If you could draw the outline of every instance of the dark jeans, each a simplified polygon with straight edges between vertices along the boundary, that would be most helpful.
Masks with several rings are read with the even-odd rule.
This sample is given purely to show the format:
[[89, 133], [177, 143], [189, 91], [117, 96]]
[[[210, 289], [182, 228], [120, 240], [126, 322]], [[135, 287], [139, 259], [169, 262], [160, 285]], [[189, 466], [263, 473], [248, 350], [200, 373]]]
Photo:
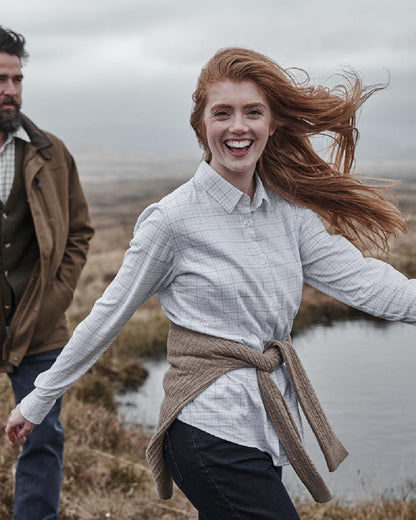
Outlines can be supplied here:
[[281, 480], [282, 467], [274, 467], [271, 456], [255, 448], [246, 447], [223, 440], [182, 422], [176, 419], [166, 434], [164, 442], [164, 455], [167, 466], [175, 482], [198, 511], [200, 520], [300, 520], [293, 504]]
[[[13, 520], [55, 520], [58, 516], [60, 493], [62, 481], [63, 465], [64, 429], [59, 419], [62, 397], [57, 402], [41, 424], [36, 426], [25, 442], [17, 460], [15, 482], [15, 492]], [[61, 349], [25, 357], [22, 362], [10, 376], [11, 381], [17, 403], [34, 388], [33, 384], [38, 374], [48, 369], [53, 364]]]

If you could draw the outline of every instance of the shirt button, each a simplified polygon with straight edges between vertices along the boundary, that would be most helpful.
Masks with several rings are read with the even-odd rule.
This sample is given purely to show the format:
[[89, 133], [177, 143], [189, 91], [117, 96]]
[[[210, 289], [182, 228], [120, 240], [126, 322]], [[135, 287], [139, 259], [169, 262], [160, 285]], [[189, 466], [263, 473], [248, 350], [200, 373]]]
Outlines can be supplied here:
[[7, 213], [3, 212], [2, 215], [3, 219], [6, 219], [4, 220], [8, 219], [8, 217]]
[[9, 274], [8, 270], [5, 270], [4, 273], [5, 277], [8, 277], [8, 273]]
[[9, 241], [8, 243], [4, 244], [5, 249], [6, 248], [10, 248], [11, 244]]
[[250, 219], [248, 219], [243, 222], [244, 226], [248, 227], [252, 225], [253, 221]]
[[4, 305], [5, 310], [10, 310], [11, 309], [11, 305], [7, 304]]
[[267, 260], [263, 258], [262, 257], [259, 261], [260, 267], [261, 265], [263, 267], [267, 265]]

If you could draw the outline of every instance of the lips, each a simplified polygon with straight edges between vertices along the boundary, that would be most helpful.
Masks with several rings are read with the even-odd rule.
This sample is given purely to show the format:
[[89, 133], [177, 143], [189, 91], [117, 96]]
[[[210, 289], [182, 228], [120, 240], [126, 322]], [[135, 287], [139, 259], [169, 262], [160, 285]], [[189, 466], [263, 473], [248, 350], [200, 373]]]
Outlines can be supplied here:
[[18, 103], [14, 100], [9, 98], [5, 98], [3, 102], [0, 104], [0, 108], [8, 110], [15, 109], [19, 108], [19, 107]]

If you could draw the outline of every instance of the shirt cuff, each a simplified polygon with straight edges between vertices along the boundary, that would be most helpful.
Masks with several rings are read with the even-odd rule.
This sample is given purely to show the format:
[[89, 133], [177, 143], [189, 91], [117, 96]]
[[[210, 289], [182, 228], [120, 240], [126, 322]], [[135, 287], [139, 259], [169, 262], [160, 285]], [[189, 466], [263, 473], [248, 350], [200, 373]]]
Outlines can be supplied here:
[[40, 399], [36, 394], [36, 389], [24, 397], [20, 403], [20, 412], [23, 417], [27, 420], [36, 425], [40, 424], [56, 402], [56, 399], [52, 398], [46, 399], [44, 398]]

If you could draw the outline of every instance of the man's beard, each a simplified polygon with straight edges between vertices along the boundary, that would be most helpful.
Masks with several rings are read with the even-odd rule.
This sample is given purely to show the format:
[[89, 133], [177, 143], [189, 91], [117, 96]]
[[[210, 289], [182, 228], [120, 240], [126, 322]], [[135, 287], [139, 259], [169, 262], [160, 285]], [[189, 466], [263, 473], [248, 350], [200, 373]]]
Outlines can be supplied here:
[[20, 107], [18, 103], [12, 99], [6, 99], [2, 102], [5, 104], [13, 104], [15, 108], [14, 113], [10, 112], [11, 113], [3, 112], [1, 110], [1, 105], [0, 108], [0, 131], [3, 132], [8, 133], [16, 131], [19, 127], [21, 123], [20, 116]]

